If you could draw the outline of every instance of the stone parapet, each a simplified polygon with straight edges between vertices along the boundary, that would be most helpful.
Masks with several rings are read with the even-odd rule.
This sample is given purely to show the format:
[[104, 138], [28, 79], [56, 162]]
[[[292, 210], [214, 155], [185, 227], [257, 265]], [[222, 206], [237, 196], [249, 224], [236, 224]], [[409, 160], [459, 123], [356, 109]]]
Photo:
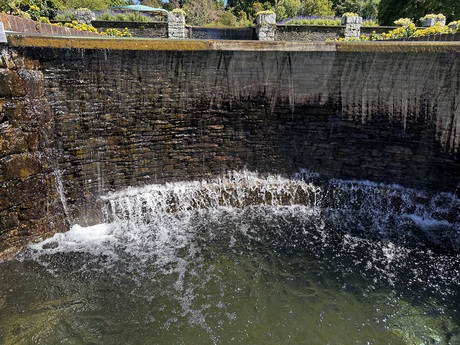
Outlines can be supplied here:
[[360, 37], [360, 32], [362, 21], [362, 17], [346, 16], [342, 18], [342, 25], [345, 25], [344, 37], [347, 38], [356, 38]]
[[98, 36], [98, 34], [91, 32], [79, 30], [72, 29], [67, 27], [43, 23], [24, 18], [18, 16], [14, 16], [3, 13], [0, 13], [0, 22], [2, 22], [4, 26], [5, 30], [10, 31], [22, 33], [33, 34], [58, 35], [64, 35], [87, 36]]
[[275, 39], [276, 19], [276, 15], [272, 13], [273, 14], [261, 14], [257, 15], [256, 20], [256, 35], [259, 41], [274, 41]]
[[168, 38], [181, 39], [182, 39], [186, 38], [187, 32], [185, 25], [185, 17], [183, 14], [177, 13], [173, 13], [169, 12], [168, 15]]

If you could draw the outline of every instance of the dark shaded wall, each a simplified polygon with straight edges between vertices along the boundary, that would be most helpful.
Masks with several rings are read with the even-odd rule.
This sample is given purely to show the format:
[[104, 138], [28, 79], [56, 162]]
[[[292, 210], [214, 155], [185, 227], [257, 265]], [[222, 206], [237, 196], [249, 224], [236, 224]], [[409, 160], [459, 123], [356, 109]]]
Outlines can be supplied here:
[[[307, 46], [286, 45], [284, 51], [277, 45], [263, 45], [264, 50], [257, 45], [247, 51], [218, 49], [214, 43], [212, 50], [116, 50], [33, 47], [13, 47], [10, 52], [36, 62], [42, 76], [43, 94], [49, 108], [49, 141], [42, 138], [42, 152], [50, 151], [61, 180], [66, 204], [71, 220], [83, 224], [101, 220], [96, 208], [98, 196], [129, 186], [212, 177], [233, 169], [245, 169], [288, 175], [302, 169], [308, 169], [332, 177], [401, 184], [409, 187], [454, 192], [460, 181], [460, 108], [459, 47], [410, 46], [406, 51], [401, 45], [324, 44], [315, 51], [305, 51]], [[20, 193], [4, 174], [10, 193]], [[9, 213], [17, 205], [1, 210]], [[11, 130], [21, 126], [11, 123]]]
[[255, 28], [251, 27], [247, 28], [222, 28], [200, 27], [188, 27], [188, 38], [195, 39], [201, 39], [238, 40], [251, 40], [256, 39], [255, 34]]

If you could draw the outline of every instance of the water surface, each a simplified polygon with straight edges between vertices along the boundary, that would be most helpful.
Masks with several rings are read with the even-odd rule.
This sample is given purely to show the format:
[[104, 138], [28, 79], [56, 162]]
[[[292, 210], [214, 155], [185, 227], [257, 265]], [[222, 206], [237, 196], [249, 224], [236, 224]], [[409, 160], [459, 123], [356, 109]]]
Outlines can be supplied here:
[[460, 274], [458, 200], [452, 195], [429, 196], [422, 192], [355, 181], [332, 181], [327, 188], [306, 181], [305, 177], [288, 180], [245, 173], [209, 182], [180, 183], [126, 190], [106, 197], [109, 222], [86, 228], [75, 225], [70, 231], [29, 247], [15, 259], [0, 264], [0, 344], [359, 344], [460, 344]]

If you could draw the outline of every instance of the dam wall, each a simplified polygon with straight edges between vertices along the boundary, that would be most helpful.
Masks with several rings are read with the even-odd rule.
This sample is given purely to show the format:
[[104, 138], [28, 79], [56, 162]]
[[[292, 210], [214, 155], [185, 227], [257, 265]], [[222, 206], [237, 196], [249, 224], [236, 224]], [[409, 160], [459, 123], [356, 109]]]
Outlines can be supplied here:
[[90, 224], [104, 220], [98, 205], [100, 196], [125, 187], [214, 177], [231, 170], [247, 170], [288, 176], [302, 169], [307, 169], [329, 177], [399, 184], [406, 187], [458, 193], [460, 178], [460, 105], [459, 44], [418, 42], [396, 43], [337, 43], [255, 42], [90, 38], [72, 39], [67, 38], [9, 35], [9, 43], [0, 48], [0, 212], [1, 218], [0, 251], [25, 242], [65, 229], [68, 223]]

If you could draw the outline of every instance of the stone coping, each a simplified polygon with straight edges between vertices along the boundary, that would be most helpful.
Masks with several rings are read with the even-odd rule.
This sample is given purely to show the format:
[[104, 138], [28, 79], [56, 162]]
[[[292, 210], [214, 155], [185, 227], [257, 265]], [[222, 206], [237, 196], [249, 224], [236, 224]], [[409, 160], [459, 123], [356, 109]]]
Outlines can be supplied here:
[[64, 36], [33, 34], [23, 34], [7, 33], [8, 45], [12, 47], [39, 47], [85, 49], [141, 50], [161, 51], [165, 50], [178, 51], [203, 51], [207, 50], [236, 51], [329, 51], [363, 53], [369, 52], [384, 53], [399, 53], [403, 52], [420, 53], [453, 52], [460, 52], [460, 42], [393, 42], [389, 41], [369, 42], [316, 42], [274, 41], [269, 42], [253, 41], [209, 40], [175, 39], [141, 38], [131, 38], [109, 37], [105, 36], [93, 37]]

